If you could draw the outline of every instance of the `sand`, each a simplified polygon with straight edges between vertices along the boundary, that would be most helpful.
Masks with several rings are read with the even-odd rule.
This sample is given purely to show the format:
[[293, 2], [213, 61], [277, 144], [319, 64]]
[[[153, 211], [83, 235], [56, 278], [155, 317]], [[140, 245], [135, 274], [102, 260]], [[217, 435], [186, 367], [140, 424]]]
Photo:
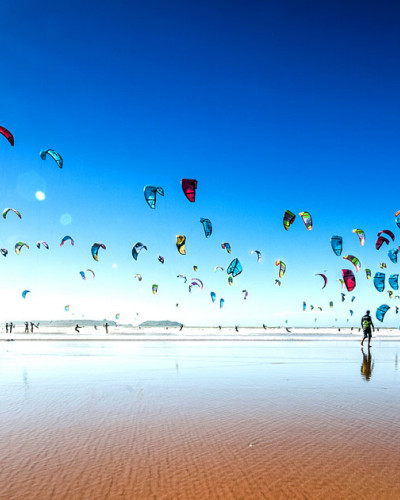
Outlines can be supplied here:
[[[82, 499], [335, 498], [400, 498], [398, 471], [400, 459], [399, 389], [398, 342], [376, 340], [370, 358], [354, 339], [329, 342], [266, 341], [140, 341], [24, 342], [2, 343], [0, 349], [0, 499]], [[369, 377], [363, 369], [368, 363]]]

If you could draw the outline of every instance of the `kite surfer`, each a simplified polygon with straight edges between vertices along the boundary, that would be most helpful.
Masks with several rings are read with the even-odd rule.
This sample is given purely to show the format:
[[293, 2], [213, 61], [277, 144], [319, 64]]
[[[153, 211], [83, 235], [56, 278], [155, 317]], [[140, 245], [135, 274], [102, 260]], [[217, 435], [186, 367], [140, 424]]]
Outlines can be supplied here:
[[76, 323], [75, 330], [77, 333], [80, 333], [79, 329], [82, 328], [82, 327], [77, 324]]
[[9, 331], [9, 324], [7, 323], [5, 324], [6, 332], [7, 334]]
[[107, 335], [108, 333], [108, 328], [109, 324], [106, 322], [104, 325], [104, 326], [106, 333]]
[[374, 332], [375, 332], [375, 328], [372, 321], [369, 310], [367, 310], [365, 315], [361, 318], [361, 326], [363, 330], [363, 334], [364, 336], [362, 341], [361, 342], [361, 346], [363, 346], [364, 341], [367, 337], [368, 339], [368, 348], [370, 348], [370, 344], [372, 335], [371, 328], [372, 327]]
[[27, 322], [25, 322], [25, 329], [24, 333], [29, 333], [29, 323]]

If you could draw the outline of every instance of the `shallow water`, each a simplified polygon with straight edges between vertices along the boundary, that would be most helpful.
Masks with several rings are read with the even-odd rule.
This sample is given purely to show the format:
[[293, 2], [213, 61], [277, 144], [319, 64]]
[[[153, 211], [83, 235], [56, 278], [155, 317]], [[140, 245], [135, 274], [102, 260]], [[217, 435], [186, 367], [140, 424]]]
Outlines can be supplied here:
[[0, 344], [0, 499], [95, 499], [277, 498], [399, 498], [400, 432], [399, 416], [400, 398], [399, 343], [375, 342], [369, 360], [367, 348], [362, 356], [358, 343], [322, 342], [148, 342], [9, 342]]

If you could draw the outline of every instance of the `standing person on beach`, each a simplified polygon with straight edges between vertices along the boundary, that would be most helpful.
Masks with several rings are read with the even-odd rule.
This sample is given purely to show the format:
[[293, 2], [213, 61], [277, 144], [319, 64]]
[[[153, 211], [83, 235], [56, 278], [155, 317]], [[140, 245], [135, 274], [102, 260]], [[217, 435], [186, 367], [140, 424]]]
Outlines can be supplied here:
[[12, 332], [12, 330], [14, 326], [12, 322], [11, 321], [9, 325], [10, 331], [10, 335]]
[[372, 321], [369, 310], [367, 310], [365, 315], [361, 318], [361, 328], [362, 326], [364, 336], [362, 341], [361, 342], [361, 346], [363, 346], [364, 341], [368, 336], [368, 348], [370, 348], [370, 344], [372, 336], [371, 327], [372, 327], [374, 332], [375, 332], [375, 328]]
[[108, 334], [108, 326], [109, 326], [107, 322], [106, 322], [104, 326], [105, 328], [106, 334]]
[[27, 322], [25, 322], [25, 332], [23, 333], [29, 333], [29, 323]]
[[9, 331], [9, 324], [7, 323], [5, 324], [6, 332], [7, 334]]

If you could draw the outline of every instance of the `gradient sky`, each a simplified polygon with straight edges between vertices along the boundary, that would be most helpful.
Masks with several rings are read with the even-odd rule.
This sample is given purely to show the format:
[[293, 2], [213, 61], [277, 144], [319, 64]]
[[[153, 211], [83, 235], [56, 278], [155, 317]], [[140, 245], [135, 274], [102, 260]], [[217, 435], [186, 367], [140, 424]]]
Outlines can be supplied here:
[[[386, 275], [399, 272], [386, 253], [397, 244], [400, 233], [393, 216], [400, 207], [397, 195], [399, 157], [400, 7], [393, 2], [317, 1], [186, 2], [138, 1], [33, 2], [16, 0], [1, 6], [0, 24], [2, 35], [0, 123], [15, 135], [14, 149], [0, 136], [0, 208], [13, 207], [22, 212], [22, 221], [12, 214], [0, 222], [0, 246], [9, 250], [9, 257], [1, 258], [0, 321], [23, 319], [113, 318], [118, 312], [123, 323], [166, 318], [193, 325], [293, 325], [358, 325], [361, 314], [384, 303], [391, 305], [384, 326], [400, 324], [393, 307], [400, 302], [376, 291], [364, 270], [379, 271], [379, 262], [387, 262]], [[340, 269], [353, 266], [332, 253], [329, 239], [334, 233], [344, 236], [344, 254], [358, 255], [362, 265], [355, 290], [341, 304]], [[282, 227], [284, 210], [311, 212], [314, 228], [307, 232], [299, 216], [287, 233]], [[226, 273], [214, 272], [215, 265], [226, 267], [234, 256], [239, 258], [245, 270], [229, 288]], [[142, 190], [147, 183], [164, 187], [165, 193], [152, 211], [145, 202]], [[185, 199], [179, 183], [182, 178], [198, 179], [197, 201], [192, 205]], [[395, 243], [375, 250], [376, 233], [385, 228], [397, 234]], [[204, 291], [191, 291], [175, 276], [180, 273], [203, 280]], [[62, 171], [51, 159], [40, 160], [40, 149], [54, 148], [65, 158]], [[176, 234], [187, 235], [187, 256], [181, 256], [174, 247]], [[280, 288], [273, 283], [278, 276], [275, 259], [286, 261], [287, 269]], [[205, 239], [199, 217], [211, 218], [214, 229], [211, 238]], [[131, 248], [139, 240], [148, 246], [136, 263], [131, 257]], [[89, 251], [95, 241], [107, 245], [96, 263]], [[351, 229], [360, 228], [366, 232], [366, 245], [361, 248]], [[79, 270], [94, 269], [97, 279], [81, 280]], [[31, 246], [16, 256], [13, 245], [20, 239]], [[67, 233], [75, 239], [75, 247], [58, 245]], [[325, 271], [329, 281], [324, 291], [317, 273]], [[303, 300], [324, 310], [302, 311]], [[48, 241], [50, 250], [35, 248], [38, 240]], [[220, 248], [223, 241], [231, 242], [231, 256]], [[264, 255], [260, 264], [250, 251], [257, 249]], [[150, 292], [153, 282], [160, 286], [157, 296]], [[35, 198], [36, 191], [45, 192], [45, 201]], [[24, 289], [32, 290], [25, 301], [20, 295]], [[210, 291], [217, 293], [217, 303], [211, 304]], [[136, 272], [144, 275], [141, 284], [133, 277]], [[158, 254], [166, 257], [164, 266], [157, 261]], [[249, 290], [248, 300], [243, 300], [243, 288]], [[226, 303], [221, 311], [218, 304], [222, 296]]]

